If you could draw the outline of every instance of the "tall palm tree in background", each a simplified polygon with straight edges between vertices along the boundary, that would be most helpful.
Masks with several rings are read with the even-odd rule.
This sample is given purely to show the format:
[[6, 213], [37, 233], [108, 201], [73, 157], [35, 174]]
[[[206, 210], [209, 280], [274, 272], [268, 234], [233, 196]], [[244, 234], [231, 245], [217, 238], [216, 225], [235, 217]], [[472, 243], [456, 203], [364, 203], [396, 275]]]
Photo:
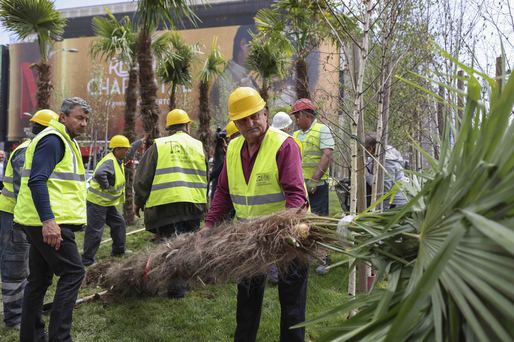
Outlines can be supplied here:
[[273, 78], [284, 78], [287, 73], [287, 68], [291, 55], [288, 42], [283, 39], [268, 39], [260, 35], [258, 35], [253, 37], [249, 45], [249, 54], [246, 62], [250, 70], [256, 72], [258, 77], [262, 81], [259, 91], [264, 100], [268, 101], [269, 95], [272, 85]]
[[192, 81], [192, 75], [191, 70], [194, 59], [199, 50], [196, 44], [192, 45], [187, 44], [180, 34], [175, 31], [167, 31], [158, 37], [152, 45], [156, 57], [159, 61], [157, 69], [157, 74], [160, 80], [164, 83], [171, 84], [169, 102], [169, 109], [172, 110], [176, 108], [176, 94], [177, 86], [181, 85], [190, 88]]
[[[284, 39], [289, 44], [294, 54], [294, 60], [296, 80], [296, 94], [298, 98], [310, 98], [310, 94], [308, 76], [308, 68], [306, 59], [310, 52], [319, 47], [323, 40], [331, 38], [331, 31], [330, 27], [326, 22], [326, 18], [330, 18], [326, 12], [329, 4], [335, 1], [330, 0], [324, 1], [299, 0], [278, 0], [271, 5], [271, 8], [267, 8], [259, 10], [255, 17], [255, 21], [258, 31], [264, 38], [277, 40]], [[349, 30], [353, 29], [354, 24], [341, 14], [339, 20], [347, 24]]]
[[132, 142], [135, 137], [135, 118], [137, 107], [137, 79], [138, 75], [136, 49], [136, 40], [137, 36], [130, 18], [126, 16], [119, 21], [113, 16], [111, 12], [107, 11], [107, 17], [97, 17], [93, 18], [93, 30], [97, 38], [91, 43], [90, 51], [93, 58], [102, 58], [106, 60], [112, 59], [116, 59], [128, 65], [128, 82], [125, 91], [125, 98], [126, 102], [125, 111], [125, 122], [124, 133]]
[[179, 19], [183, 16], [194, 22], [197, 18], [190, 7], [192, 1], [188, 0], [140, 0], [138, 3], [138, 27], [139, 31], [137, 41], [137, 53], [139, 68], [139, 81], [141, 101], [141, 113], [144, 129], [150, 139], [156, 138], [159, 134], [158, 129], [158, 121], [160, 112], [156, 101], [157, 93], [157, 85], [154, 78], [152, 47], [152, 35], [161, 24], [167, 26], [174, 27], [174, 15]]
[[205, 149], [209, 154], [211, 142], [210, 119], [211, 119], [209, 105], [209, 91], [211, 83], [215, 78], [222, 75], [226, 62], [218, 46], [217, 37], [215, 37], [211, 45], [211, 48], [200, 73], [199, 94], [199, 119], [200, 123], [198, 131], [198, 137], [202, 142]]
[[51, 67], [49, 61], [50, 52], [55, 41], [60, 40], [66, 24], [66, 19], [56, 10], [52, 1], [48, 0], [0, 0], [0, 21], [8, 30], [13, 31], [21, 40], [26, 39], [35, 35], [38, 41], [40, 57], [40, 61], [30, 66], [36, 70], [39, 76], [37, 82], [37, 103], [38, 109], [49, 108], [50, 106], [49, 102], [53, 87], [51, 80]]
[[[136, 43], [137, 34], [129, 17], [125, 16], [119, 21], [107, 10], [107, 17], [97, 17], [93, 18], [93, 29], [97, 38], [91, 45], [90, 51], [93, 58], [99, 57], [107, 60], [114, 58], [128, 65], [128, 82], [125, 91], [125, 110], [124, 135], [132, 142], [135, 138], [135, 122], [137, 106], [137, 99], [138, 71], [137, 66]], [[135, 170], [132, 163], [125, 168], [126, 186], [126, 192], [125, 201], [123, 209], [125, 219], [128, 225], [135, 223], [135, 219], [133, 211], [133, 190], [132, 186], [134, 177]]]

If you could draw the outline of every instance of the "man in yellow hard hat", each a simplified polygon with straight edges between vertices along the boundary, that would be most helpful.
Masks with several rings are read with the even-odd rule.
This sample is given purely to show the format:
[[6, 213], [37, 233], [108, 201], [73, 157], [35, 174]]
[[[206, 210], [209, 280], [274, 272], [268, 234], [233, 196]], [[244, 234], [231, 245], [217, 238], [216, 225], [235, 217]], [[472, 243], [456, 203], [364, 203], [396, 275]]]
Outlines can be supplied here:
[[[268, 112], [265, 102], [255, 89], [248, 87], [240, 87], [231, 93], [228, 100], [228, 108], [230, 119], [234, 121], [241, 135], [230, 142], [228, 146], [225, 164], [219, 177], [217, 189], [212, 203], [205, 220], [205, 227], [207, 231], [224, 219], [230, 210], [235, 209], [236, 219], [249, 220], [281, 211], [287, 208], [302, 208], [307, 206], [307, 196], [304, 185], [301, 166], [301, 158], [298, 146], [289, 135], [268, 125]], [[305, 320], [305, 312], [308, 266], [294, 261], [288, 270], [281, 274], [278, 285], [281, 308], [280, 340], [289, 342], [304, 341], [304, 328], [290, 329], [290, 327]], [[265, 285], [266, 275], [244, 280], [238, 284], [235, 341], [255, 342], [259, 324]]]
[[126, 225], [124, 218], [117, 210], [116, 206], [120, 204], [124, 203], [125, 193], [125, 176], [123, 163], [131, 146], [128, 138], [122, 135], [114, 135], [109, 142], [109, 148], [111, 151], [102, 158], [98, 163], [96, 167], [88, 189], [87, 198], [87, 224], [84, 237], [84, 251], [82, 257], [83, 266], [89, 266], [95, 263], [95, 256], [100, 244], [105, 224], [110, 227], [110, 233], [112, 240], [112, 245], [111, 256], [120, 256], [125, 253]]
[[240, 135], [239, 131], [235, 123], [232, 120], [228, 122], [225, 129], [227, 138], [230, 139], [227, 141], [230, 141], [232, 139], [234, 139]]
[[[4, 181], [4, 187], [0, 195], [0, 270], [2, 286], [2, 296], [3, 302], [4, 322], [7, 327], [18, 327], [21, 321], [21, 314], [23, 294], [28, 274], [28, 254], [29, 246], [24, 232], [18, 229], [13, 229], [13, 214], [21, 179], [21, 174], [24, 161], [26, 149], [31, 140], [26, 140], [15, 149], [11, 154], [6, 167], [6, 171]], [[48, 109], [43, 109], [35, 113], [30, 120], [32, 124], [32, 133], [34, 136], [38, 134], [49, 125], [50, 121], [59, 119], [59, 115]]]
[[[85, 171], [79, 146], [74, 138], [86, 132], [91, 107], [80, 97], [73, 97], [63, 100], [59, 121], [52, 120], [48, 127], [36, 136], [27, 147], [20, 188], [14, 212], [14, 224], [24, 230], [30, 243], [29, 260], [29, 275], [24, 294], [20, 332], [20, 341], [39, 341], [47, 338], [52, 341], [70, 341], [73, 309], [85, 272], [75, 240], [75, 232], [83, 229], [86, 222], [86, 192]], [[59, 276], [54, 298], [47, 337], [41, 315], [44, 297], [54, 275]]]
[[140, 161], [136, 174], [134, 185], [135, 195], [135, 213], [138, 217], [140, 209], [144, 208], [145, 228], [161, 237], [166, 238], [178, 234], [197, 230], [206, 209], [207, 197], [207, 165], [202, 143], [190, 136], [190, 117], [184, 110], [174, 109], [167, 114], [166, 125], [169, 136], [157, 139], [154, 143], [145, 153]]

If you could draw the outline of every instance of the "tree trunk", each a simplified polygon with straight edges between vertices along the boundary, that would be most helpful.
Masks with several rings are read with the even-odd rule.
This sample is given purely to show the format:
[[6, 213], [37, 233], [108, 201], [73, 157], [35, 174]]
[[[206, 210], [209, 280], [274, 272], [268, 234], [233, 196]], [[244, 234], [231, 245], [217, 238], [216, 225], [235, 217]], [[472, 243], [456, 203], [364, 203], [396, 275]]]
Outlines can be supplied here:
[[264, 101], [267, 103], [269, 96], [269, 87], [267, 79], [263, 78], [262, 86], [259, 90], [259, 92]]
[[[461, 122], [463, 118], [464, 112], [464, 96], [459, 93], [457, 95], [458, 116], [455, 121], [456, 121], [456, 125], [457, 131], [461, 125]], [[463, 70], [459, 70], [457, 74], [457, 87], [459, 90], [464, 91], [464, 72]]]
[[[351, 116], [351, 123], [352, 139], [350, 144], [351, 150], [351, 184], [350, 207], [350, 214], [355, 214], [359, 211], [365, 209], [365, 196], [363, 199], [363, 185], [365, 195], [365, 183], [363, 170], [364, 162], [364, 155], [362, 146], [358, 143], [363, 141], [363, 126], [364, 118], [363, 93], [364, 73], [368, 56], [370, 20], [372, 8], [372, 4], [370, 0], [363, 0], [366, 7], [363, 23], [363, 37], [361, 46], [354, 46], [354, 70], [356, 82], [354, 88], [355, 97], [354, 104], [354, 109]], [[367, 281], [362, 281], [368, 273], [366, 267], [358, 267], [359, 278], [359, 282], [356, 281], [356, 273], [355, 269], [351, 270], [348, 287], [350, 296], [354, 296], [356, 291], [356, 285], [358, 285], [358, 292], [367, 292]]]
[[[124, 134], [132, 143], [135, 139], [135, 117], [137, 109], [137, 99], [138, 71], [134, 64], [129, 71], [129, 78], [125, 94], [126, 105], [125, 108], [125, 119]], [[135, 217], [133, 211], [133, 200], [134, 196], [133, 189], [133, 183], [135, 171], [135, 166], [133, 161], [128, 161], [125, 165], [125, 201], [123, 205], [123, 215], [128, 225], [131, 225], [135, 223]]]
[[170, 91], [169, 104], [169, 109], [170, 111], [176, 108], [176, 83], [172, 83], [172, 86]]
[[157, 93], [157, 85], [154, 78], [153, 59], [151, 45], [151, 34], [143, 30], [139, 33], [138, 40], [138, 49], [137, 49], [139, 69], [139, 82], [141, 102], [141, 108], [140, 108], [143, 125], [145, 131], [152, 140], [159, 136], [158, 122], [159, 120], [160, 111], [156, 101]]
[[298, 58], [295, 63], [296, 73], [296, 95], [298, 99], [302, 98], [306, 98], [310, 99], [310, 96], [308, 80], [307, 63], [303, 58]]
[[199, 93], [199, 118], [200, 126], [199, 124], [198, 134], [199, 140], [202, 141], [204, 148], [206, 152], [206, 157], [210, 157], [211, 138], [210, 125], [209, 95], [209, 82], [200, 82]]
[[125, 167], [125, 200], [123, 206], [123, 215], [125, 219], [127, 225], [132, 225], [136, 223], [135, 216], [133, 210], [133, 203], [134, 199], [133, 184], [135, 172], [135, 168], [134, 163], [131, 163]]
[[[389, 109], [391, 86], [392, 64], [392, 57], [390, 47], [399, 13], [399, 7], [397, 1], [385, 1], [384, 6], [387, 10], [382, 11], [383, 30], [380, 44], [382, 48], [380, 68], [380, 80], [378, 98], [378, 115], [376, 136], [380, 143], [376, 145], [375, 155], [376, 159], [374, 163], [371, 203], [375, 203], [384, 193], [384, 181], [385, 149], [388, 143], [388, 131]], [[377, 207], [378, 211], [383, 209], [382, 201]]]
[[51, 66], [48, 62], [40, 61], [40, 62], [31, 66], [33, 68], [37, 71], [38, 75], [37, 86], [37, 92], [36, 96], [37, 100], [37, 109], [50, 109], [50, 97], [52, 93], [53, 87], [51, 80]]
[[129, 141], [133, 142], [135, 138], [135, 120], [137, 108], [137, 98], [138, 94], [137, 90], [138, 82], [138, 71], [136, 67], [132, 66], [129, 71], [129, 77], [127, 87], [125, 91], [125, 99], [126, 103], [124, 117], [125, 121], [124, 128], [124, 134], [129, 140]]

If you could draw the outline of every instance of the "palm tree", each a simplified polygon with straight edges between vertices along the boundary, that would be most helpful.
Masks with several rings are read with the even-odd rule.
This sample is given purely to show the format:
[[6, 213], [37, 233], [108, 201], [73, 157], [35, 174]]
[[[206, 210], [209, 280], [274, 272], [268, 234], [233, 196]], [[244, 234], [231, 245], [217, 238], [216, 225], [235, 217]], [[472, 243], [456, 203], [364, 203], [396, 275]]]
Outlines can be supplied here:
[[115, 58], [129, 66], [129, 73], [128, 83], [125, 92], [126, 107], [125, 108], [125, 124], [124, 133], [132, 142], [135, 137], [135, 117], [137, 106], [137, 77], [138, 75], [136, 53], [136, 39], [137, 35], [133, 25], [129, 17], [125, 16], [119, 21], [114, 17], [110, 11], [106, 10], [108, 17], [97, 17], [93, 18], [93, 30], [97, 38], [91, 45], [90, 51], [93, 58], [99, 57], [107, 60]]
[[152, 47], [152, 35], [161, 24], [173, 27], [174, 19], [173, 14], [180, 19], [181, 14], [193, 22], [197, 19], [190, 7], [192, 1], [188, 0], [140, 0], [138, 3], [138, 26], [139, 32], [137, 40], [137, 50], [139, 69], [139, 81], [141, 101], [141, 115], [144, 128], [150, 139], [152, 139], [158, 136], [158, 122], [160, 111], [156, 102], [157, 92], [157, 86], [154, 77]]
[[274, 77], [279, 78], [284, 78], [287, 73], [287, 65], [291, 56], [291, 51], [289, 48], [289, 44], [283, 39], [278, 40], [276, 39], [267, 39], [261, 35], [258, 35], [253, 37], [249, 45], [249, 54], [247, 58], [247, 64], [250, 70], [254, 71], [262, 81], [259, 91], [264, 100], [267, 101], [270, 93], [272, 83]]
[[[374, 287], [369, 295], [364, 295], [339, 306], [323, 317], [313, 320], [317, 322], [332, 318], [339, 320], [333, 330], [321, 339], [343, 341], [513, 341], [514, 299], [512, 266], [514, 261], [514, 123], [511, 119], [514, 102], [514, 77], [501, 77], [505, 82], [503, 90], [497, 81], [463, 65], [445, 54], [468, 73], [468, 87], [464, 115], [459, 129], [446, 127], [439, 161], [417, 146], [433, 168], [403, 188], [414, 196], [405, 206], [381, 213], [362, 213], [348, 228], [356, 243], [346, 254], [373, 264], [379, 277], [387, 275], [385, 286]], [[475, 74], [482, 76], [491, 86], [488, 108], [480, 99], [481, 88]], [[349, 320], [341, 321], [340, 316], [356, 308], [359, 312]]]
[[197, 45], [188, 45], [177, 31], [167, 31], [157, 38], [152, 45], [153, 50], [156, 57], [159, 61], [157, 70], [157, 74], [163, 83], [171, 84], [169, 103], [170, 111], [176, 108], [176, 91], [179, 84], [190, 88], [192, 81], [191, 67], [196, 54], [198, 53], [198, 49]]
[[[136, 41], [137, 35], [133, 25], [129, 17], [125, 16], [119, 22], [108, 9], [107, 11], [107, 17], [97, 17], [93, 18], [93, 29], [97, 38], [91, 45], [90, 51], [93, 58], [99, 57], [106, 59], [111, 59], [116, 58], [120, 61], [125, 63], [129, 66], [128, 79], [128, 83], [125, 92], [125, 112], [124, 135], [132, 142], [135, 138], [135, 121], [137, 106], [137, 93], [138, 75], [136, 49]], [[123, 210], [124, 216], [127, 224], [131, 224], [135, 223], [135, 219], [133, 211], [133, 179], [135, 171], [133, 167], [129, 166], [125, 168], [126, 186], [126, 195]]]
[[66, 19], [56, 10], [52, 1], [48, 0], [0, 0], [0, 21], [8, 30], [12, 31], [21, 39], [26, 39], [35, 35], [38, 41], [40, 56], [40, 61], [32, 65], [39, 75], [37, 83], [37, 103], [38, 109], [49, 108], [49, 102], [53, 87], [51, 81], [51, 67], [49, 63], [49, 55], [52, 47], [56, 40], [60, 40], [66, 24]]
[[[326, 23], [326, 19], [333, 20], [326, 12], [331, 0], [323, 1], [299, 0], [278, 0], [271, 5], [271, 8], [267, 8], [259, 10], [255, 17], [255, 22], [258, 30], [266, 39], [285, 39], [294, 53], [295, 58], [296, 94], [298, 98], [310, 98], [310, 92], [308, 83], [307, 64], [306, 59], [310, 52], [319, 46], [324, 39], [332, 38], [330, 26]], [[349, 30], [354, 25], [341, 14], [337, 19], [342, 21], [347, 25]]]
[[200, 81], [199, 86], [199, 119], [200, 123], [198, 131], [199, 140], [200, 138], [206, 151], [209, 152], [209, 148], [211, 143], [210, 120], [209, 97], [209, 89], [213, 79], [222, 75], [226, 62], [220, 51], [218, 46], [217, 37], [215, 37], [212, 42], [210, 51], [205, 61], [199, 77]]

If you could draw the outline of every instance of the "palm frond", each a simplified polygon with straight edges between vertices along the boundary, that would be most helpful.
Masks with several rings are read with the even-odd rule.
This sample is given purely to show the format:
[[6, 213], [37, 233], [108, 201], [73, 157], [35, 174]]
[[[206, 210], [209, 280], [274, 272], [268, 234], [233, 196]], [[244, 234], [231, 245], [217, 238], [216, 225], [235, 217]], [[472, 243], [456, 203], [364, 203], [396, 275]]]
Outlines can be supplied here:
[[216, 36], [212, 41], [211, 48], [202, 68], [199, 77], [201, 82], [206, 83], [211, 82], [214, 78], [219, 76], [223, 74], [224, 68], [226, 64], [226, 61], [221, 52], [218, 46], [218, 40]]
[[[384, 296], [374, 297], [384, 289], [373, 289], [367, 301], [358, 306], [359, 312], [348, 321], [342, 322], [321, 340], [399, 341], [412, 340], [441, 341], [480, 340], [510, 341], [514, 340], [514, 331], [511, 324], [514, 320], [514, 275], [511, 268], [514, 262], [514, 124], [511, 119], [514, 102], [514, 77], [510, 76], [502, 92], [496, 89], [496, 95], [491, 98], [488, 109], [480, 105], [480, 84], [473, 69], [466, 67], [468, 84], [464, 115], [453, 146], [446, 141], [443, 145], [447, 150], [433, 169], [425, 173], [418, 194], [404, 207], [381, 213], [365, 213], [348, 227], [356, 244], [352, 250], [359, 252], [357, 257], [372, 262], [378, 273], [388, 274], [387, 281], [390, 287]], [[493, 89], [498, 87], [492, 82]]]
[[332, 38], [332, 30], [326, 19], [334, 26], [334, 21], [337, 20], [345, 26], [344, 29], [348, 31], [354, 30], [356, 26], [354, 22], [342, 13], [336, 13], [337, 17], [336, 19], [328, 11], [328, 5], [323, 1], [299, 0], [278, 0], [271, 5], [271, 8], [262, 9], [258, 11], [254, 19], [259, 33], [265, 38], [280, 42], [280, 41], [287, 40], [297, 56], [304, 58], [314, 48], [318, 47], [323, 40]]
[[171, 83], [177, 85], [191, 86], [192, 78], [191, 68], [194, 60], [199, 51], [198, 44], [188, 45], [177, 31], [169, 31], [161, 35], [159, 42], [153, 44], [155, 50], [155, 46], [159, 49], [160, 59], [157, 70], [157, 74], [163, 83]]
[[138, 0], [138, 25], [140, 29], [148, 34], [156, 30], [161, 24], [168, 28], [176, 28], [175, 22], [183, 22], [184, 17], [195, 25], [200, 20], [192, 10], [192, 6], [195, 2], [192, 0]]
[[288, 66], [292, 53], [290, 46], [286, 40], [282, 38], [278, 39], [267, 39], [258, 35], [251, 40], [249, 48], [249, 54], [246, 62], [250, 70], [257, 72], [260, 77], [264, 79], [270, 79], [273, 77], [277, 77], [282, 78], [286, 76]]
[[137, 36], [130, 18], [126, 16], [119, 21], [115, 18], [109, 10], [106, 10], [107, 14], [107, 17], [94, 17], [92, 23], [94, 32], [97, 37], [90, 47], [90, 52], [93, 57], [112, 58], [117, 57], [121, 60], [131, 64], [135, 62], [136, 46], [136, 42]]
[[45, 61], [48, 57], [49, 49], [51, 45], [55, 40], [60, 38], [63, 32], [67, 21], [55, 7], [52, 1], [48, 0], [0, 0], [0, 22], [9, 30], [15, 33], [21, 39], [26, 39], [33, 35], [37, 36], [40, 48], [41, 58]]

